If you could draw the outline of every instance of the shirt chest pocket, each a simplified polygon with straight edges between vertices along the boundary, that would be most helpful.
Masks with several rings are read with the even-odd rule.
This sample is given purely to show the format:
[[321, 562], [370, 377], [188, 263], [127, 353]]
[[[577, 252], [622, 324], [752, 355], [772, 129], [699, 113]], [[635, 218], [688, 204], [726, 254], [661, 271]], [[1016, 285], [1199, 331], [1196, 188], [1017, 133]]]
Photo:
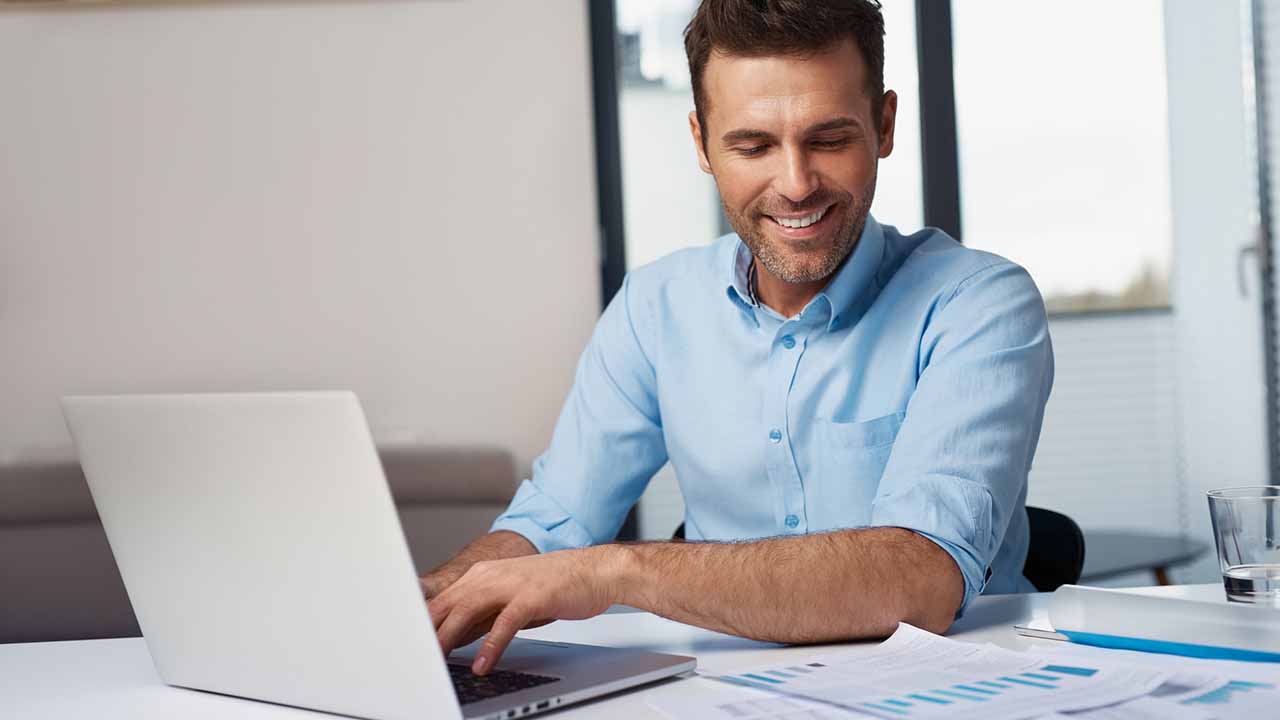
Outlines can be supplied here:
[[840, 422], [815, 419], [812, 445], [808, 449], [808, 467], [805, 477], [806, 492], [815, 502], [810, 505], [811, 530], [863, 525], [869, 522], [872, 503], [904, 418], [905, 413], [894, 413], [863, 422]]
[[840, 422], [824, 420], [819, 421], [821, 430], [819, 434], [821, 443], [829, 447], [857, 451], [866, 451], [893, 445], [905, 417], [905, 413], [895, 413], [862, 422]]

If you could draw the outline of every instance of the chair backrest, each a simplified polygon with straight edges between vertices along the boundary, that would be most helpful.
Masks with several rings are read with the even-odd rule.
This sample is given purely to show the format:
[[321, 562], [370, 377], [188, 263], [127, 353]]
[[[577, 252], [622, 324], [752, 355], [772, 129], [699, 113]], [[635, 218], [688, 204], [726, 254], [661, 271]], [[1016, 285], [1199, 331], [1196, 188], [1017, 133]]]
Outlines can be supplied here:
[[[1085, 543], [1083, 533], [1075, 522], [1068, 516], [1051, 510], [1028, 506], [1026, 510], [1028, 515], [1030, 534], [1029, 548], [1023, 571], [1024, 576], [1041, 592], [1050, 592], [1065, 584], [1075, 584], [1080, 580], [1085, 554]], [[683, 540], [685, 529], [683, 522], [673, 533], [672, 540]]]
[[1081, 575], [1085, 556], [1085, 541], [1082, 531], [1070, 517], [1054, 511], [1028, 505], [1027, 510], [1030, 533], [1029, 548], [1023, 571], [1024, 576], [1041, 592], [1052, 592], [1062, 585], [1078, 583]]

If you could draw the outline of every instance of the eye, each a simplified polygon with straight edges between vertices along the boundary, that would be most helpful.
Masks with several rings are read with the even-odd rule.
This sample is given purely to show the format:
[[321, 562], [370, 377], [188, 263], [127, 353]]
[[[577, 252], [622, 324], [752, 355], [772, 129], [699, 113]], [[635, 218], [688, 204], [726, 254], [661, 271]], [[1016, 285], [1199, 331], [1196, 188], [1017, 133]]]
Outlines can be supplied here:
[[740, 147], [735, 149], [736, 152], [745, 157], [749, 157], [761, 155], [767, 149], [767, 145], [755, 145], [757, 146]]
[[815, 139], [810, 143], [815, 147], [826, 149], [833, 149], [845, 146], [848, 142], [848, 138], [841, 138], [837, 139]]

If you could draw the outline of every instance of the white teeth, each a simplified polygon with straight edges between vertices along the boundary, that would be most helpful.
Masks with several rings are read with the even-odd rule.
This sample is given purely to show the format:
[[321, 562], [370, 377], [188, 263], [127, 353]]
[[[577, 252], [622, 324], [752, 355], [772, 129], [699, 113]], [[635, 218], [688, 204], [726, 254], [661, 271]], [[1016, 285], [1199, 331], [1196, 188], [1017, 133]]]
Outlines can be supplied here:
[[796, 229], [806, 227], [815, 223], [824, 216], [827, 209], [825, 208], [808, 216], [801, 218], [793, 219], [773, 217], [774, 221], [785, 227]]

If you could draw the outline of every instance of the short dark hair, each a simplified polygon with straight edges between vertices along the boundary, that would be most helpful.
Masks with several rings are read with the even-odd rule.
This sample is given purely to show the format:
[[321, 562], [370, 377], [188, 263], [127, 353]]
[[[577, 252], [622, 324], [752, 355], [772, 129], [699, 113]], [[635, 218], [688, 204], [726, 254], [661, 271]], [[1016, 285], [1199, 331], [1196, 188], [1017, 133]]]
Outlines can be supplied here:
[[884, 23], [879, 0], [702, 0], [684, 35], [696, 112], [705, 141], [708, 103], [703, 86], [705, 67], [713, 51], [748, 57], [779, 55], [805, 56], [822, 52], [852, 36], [868, 68], [868, 91], [871, 97], [873, 120], [878, 124], [883, 107]]

